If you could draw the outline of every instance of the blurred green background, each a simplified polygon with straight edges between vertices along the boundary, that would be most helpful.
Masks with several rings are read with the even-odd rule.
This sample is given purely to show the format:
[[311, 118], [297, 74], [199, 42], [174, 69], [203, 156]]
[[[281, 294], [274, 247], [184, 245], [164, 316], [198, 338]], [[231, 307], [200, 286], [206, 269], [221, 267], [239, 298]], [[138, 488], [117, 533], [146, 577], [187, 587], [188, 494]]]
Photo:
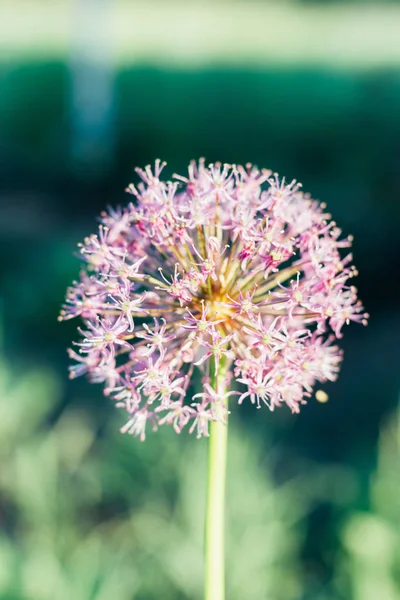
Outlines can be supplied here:
[[96, 387], [83, 380], [68, 381], [66, 348], [76, 336], [76, 322], [56, 323], [66, 287], [77, 274], [76, 244], [94, 229], [98, 213], [106, 206], [125, 202], [124, 187], [135, 178], [133, 169], [159, 157], [168, 161], [167, 173], [183, 170], [191, 158], [258, 164], [303, 182], [304, 189], [325, 202], [344, 232], [355, 234], [354, 260], [361, 273], [356, 284], [371, 319], [367, 329], [353, 325], [345, 330], [343, 367], [338, 383], [326, 386], [330, 402], [321, 405], [312, 398], [299, 416], [244, 406], [232, 413], [228, 476], [228, 600], [400, 600], [400, 423], [397, 411], [399, 390], [400, 126], [400, 2], [251, 0], [247, 1], [0, 0], [0, 297], [1, 301], [0, 418], [0, 594], [1, 600], [138, 600], [201, 599], [206, 442], [166, 430], [149, 436], [144, 444], [118, 433], [123, 418]]

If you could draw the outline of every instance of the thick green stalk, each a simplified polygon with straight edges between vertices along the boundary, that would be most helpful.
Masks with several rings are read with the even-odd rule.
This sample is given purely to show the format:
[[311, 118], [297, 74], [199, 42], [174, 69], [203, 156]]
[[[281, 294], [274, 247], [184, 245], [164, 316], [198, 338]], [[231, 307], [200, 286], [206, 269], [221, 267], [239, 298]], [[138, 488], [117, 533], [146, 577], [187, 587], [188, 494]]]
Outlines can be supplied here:
[[[208, 480], [206, 508], [205, 537], [205, 600], [224, 600], [225, 596], [224, 538], [225, 504], [225, 489], [227, 446], [228, 425], [212, 421], [210, 428], [208, 471]], [[215, 374], [211, 374], [211, 386], [221, 394], [225, 391], [221, 387], [224, 383], [226, 371], [221, 364], [218, 378]]]

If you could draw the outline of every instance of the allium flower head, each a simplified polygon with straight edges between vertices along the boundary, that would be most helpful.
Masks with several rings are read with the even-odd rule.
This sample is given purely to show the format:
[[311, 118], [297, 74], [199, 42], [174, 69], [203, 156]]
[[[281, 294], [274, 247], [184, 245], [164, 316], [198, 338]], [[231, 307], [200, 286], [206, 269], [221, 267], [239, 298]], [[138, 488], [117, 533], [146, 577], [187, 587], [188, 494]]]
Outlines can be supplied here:
[[[285, 403], [295, 413], [310, 395], [315, 383], [336, 380], [343, 354], [333, 340], [341, 337], [344, 324], [354, 321], [366, 324], [367, 316], [357, 298], [356, 288], [348, 283], [356, 273], [350, 252], [351, 238], [341, 238], [341, 231], [331, 219], [324, 204], [319, 204], [300, 191], [300, 185], [293, 181], [288, 184], [269, 171], [247, 166], [212, 164], [206, 167], [203, 160], [190, 164], [187, 176], [174, 175], [174, 181], [162, 181], [160, 177], [165, 164], [157, 160], [154, 168], [136, 169], [142, 182], [127, 188], [133, 199], [127, 207], [102, 213], [98, 234], [85, 239], [79, 250], [86, 264], [79, 279], [68, 291], [61, 319], [80, 316], [84, 325], [78, 329], [82, 339], [69, 354], [77, 363], [71, 367], [71, 377], [87, 373], [92, 381], [104, 383], [106, 393], [128, 412], [128, 419], [122, 430], [144, 438], [147, 423], [154, 427], [170, 423], [178, 433], [187, 425], [200, 436], [207, 435], [210, 420], [226, 420], [228, 396], [236, 394], [239, 404], [248, 399], [258, 407], [264, 404], [272, 409]], [[210, 375], [216, 373], [223, 377], [234, 375], [240, 391], [227, 393], [210, 387]], [[203, 373], [203, 391], [191, 397], [189, 385], [192, 375], [198, 367]]]

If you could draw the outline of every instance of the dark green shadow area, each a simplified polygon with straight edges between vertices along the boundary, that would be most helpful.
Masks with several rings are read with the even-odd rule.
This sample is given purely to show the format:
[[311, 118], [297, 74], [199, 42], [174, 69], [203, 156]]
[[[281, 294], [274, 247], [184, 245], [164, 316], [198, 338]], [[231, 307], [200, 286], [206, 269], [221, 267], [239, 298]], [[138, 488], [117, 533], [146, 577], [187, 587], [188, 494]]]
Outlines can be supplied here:
[[[332, 391], [335, 397], [348, 397], [342, 408], [348, 422], [348, 414], [370, 411], [372, 421], [395, 400], [389, 378], [379, 377], [379, 362], [385, 359], [382, 370], [389, 366], [399, 286], [398, 278], [394, 277], [399, 250], [398, 231], [400, 180], [397, 174], [400, 162], [400, 71], [372, 72], [364, 74], [314, 71], [242, 70], [169, 71], [147, 68], [119, 71], [114, 78], [113, 105], [107, 135], [100, 142], [113, 148], [111, 159], [104, 165], [100, 150], [80, 162], [74, 161], [71, 149], [75, 132], [70, 73], [65, 64], [49, 63], [2, 67], [0, 85], [1, 276], [4, 290], [11, 349], [46, 356], [65, 341], [66, 326], [57, 326], [54, 319], [66, 285], [79, 267], [72, 255], [77, 241], [94, 227], [97, 214], [106, 205], [125, 201], [123, 189], [134, 177], [133, 168], [160, 157], [168, 161], [168, 174], [184, 169], [189, 159], [204, 156], [210, 161], [253, 162], [302, 181], [305, 190], [325, 201], [345, 233], [355, 233], [355, 261], [361, 273], [358, 282], [362, 299], [373, 316], [368, 330], [351, 326], [346, 332], [344, 345], [349, 347], [341, 379]], [[372, 382], [366, 380], [376, 370], [376, 395], [387, 384], [386, 401], [375, 402], [371, 389]], [[371, 336], [383, 346], [372, 356], [361, 356]], [[339, 399], [322, 412], [340, 411]], [[371, 362], [371, 369], [362, 369], [366, 358]]]

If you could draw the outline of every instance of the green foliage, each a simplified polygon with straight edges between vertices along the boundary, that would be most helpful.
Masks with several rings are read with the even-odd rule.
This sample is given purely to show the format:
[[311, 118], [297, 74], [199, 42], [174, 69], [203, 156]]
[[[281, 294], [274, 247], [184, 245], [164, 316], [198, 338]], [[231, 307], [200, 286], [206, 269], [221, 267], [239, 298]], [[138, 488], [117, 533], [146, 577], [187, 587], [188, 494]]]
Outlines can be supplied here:
[[[34, 370], [17, 378], [3, 363], [0, 372], [0, 597], [9, 600], [140, 600], [201, 598], [203, 574], [203, 536], [207, 443], [163, 429], [142, 443], [118, 433], [118, 411], [110, 411], [112, 416], [105, 425], [72, 403], [60, 413], [60, 385], [53, 372]], [[378, 466], [371, 483], [371, 511], [362, 513], [354, 511], [358, 480], [354, 471], [337, 466], [321, 469], [313, 465], [301, 466], [299, 476], [277, 485], [272, 474], [272, 452], [265, 452], [258, 437], [237, 426], [234, 413], [231, 419], [229, 447], [227, 505], [227, 551], [228, 597], [233, 600], [248, 598], [342, 600], [398, 600], [400, 596], [396, 581], [400, 571], [399, 454], [399, 426], [397, 417], [384, 428], [381, 436]], [[303, 558], [308, 518], [315, 507], [328, 503], [347, 516], [335, 552], [332, 581], [318, 583], [306, 579]]]

